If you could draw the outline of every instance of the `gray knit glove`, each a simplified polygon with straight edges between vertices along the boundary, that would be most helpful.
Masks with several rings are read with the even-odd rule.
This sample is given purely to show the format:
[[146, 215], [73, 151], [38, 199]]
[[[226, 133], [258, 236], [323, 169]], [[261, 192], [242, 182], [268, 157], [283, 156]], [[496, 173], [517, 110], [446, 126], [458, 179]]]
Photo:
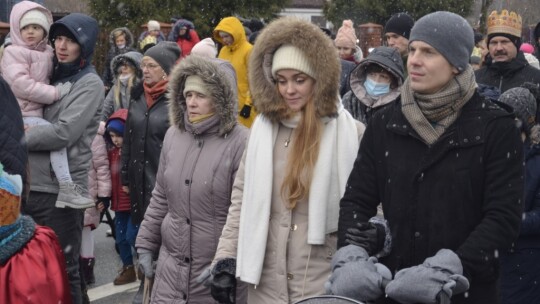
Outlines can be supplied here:
[[55, 86], [55, 87], [57, 91], [57, 96], [56, 100], [60, 100], [61, 99], [70, 92], [71, 86], [72, 88], [72, 83], [70, 82], [66, 82], [64, 83], [60, 83]]
[[368, 256], [366, 250], [361, 247], [353, 245], [348, 245], [338, 250], [334, 256], [332, 262], [332, 274], [329, 279], [325, 284], [327, 294], [342, 296], [361, 301], [373, 301], [384, 295], [384, 289], [386, 285], [392, 278], [391, 273], [385, 266], [377, 262], [377, 258]]
[[386, 287], [386, 294], [391, 298], [399, 302], [404, 304], [423, 303], [428, 304], [432, 303], [449, 304], [452, 295], [463, 293], [469, 289], [469, 281], [462, 275], [463, 271], [462, 265], [460, 259], [453, 251], [446, 249], [440, 249], [435, 256], [428, 258], [420, 265], [400, 270], [395, 276], [394, 280], [389, 283]]
[[153, 260], [153, 253], [149, 250], [141, 248], [137, 248], [139, 267], [147, 278], [153, 278], [154, 276], [154, 268], [155, 264]]

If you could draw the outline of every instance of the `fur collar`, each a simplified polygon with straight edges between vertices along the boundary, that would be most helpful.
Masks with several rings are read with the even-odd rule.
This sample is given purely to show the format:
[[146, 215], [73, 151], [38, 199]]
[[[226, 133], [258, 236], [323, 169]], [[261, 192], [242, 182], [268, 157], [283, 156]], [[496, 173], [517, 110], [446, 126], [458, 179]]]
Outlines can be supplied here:
[[217, 61], [192, 54], [181, 61], [173, 70], [169, 78], [169, 91], [167, 96], [169, 105], [169, 117], [171, 124], [179, 128], [180, 130], [185, 131], [185, 119], [184, 115], [187, 107], [183, 92], [187, 77], [193, 75], [198, 75], [205, 81], [215, 102], [216, 112], [220, 119], [219, 135], [224, 136], [233, 129], [236, 124], [236, 113], [235, 108], [237, 101], [234, 89], [231, 85], [231, 79], [232, 75], [228, 75], [228, 71], [220, 67]]

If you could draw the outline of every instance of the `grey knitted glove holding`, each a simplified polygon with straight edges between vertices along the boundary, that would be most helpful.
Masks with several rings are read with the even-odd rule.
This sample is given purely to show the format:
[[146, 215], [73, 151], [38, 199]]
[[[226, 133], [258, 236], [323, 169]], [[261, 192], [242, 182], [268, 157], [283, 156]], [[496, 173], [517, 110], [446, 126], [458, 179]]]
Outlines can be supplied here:
[[435, 256], [428, 258], [420, 265], [400, 270], [395, 276], [394, 280], [389, 283], [386, 287], [386, 294], [391, 298], [403, 304], [424, 303], [428, 304], [431, 303], [449, 304], [452, 295], [463, 293], [469, 289], [469, 281], [462, 275], [463, 271], [462, 265], [460, 259], [453, 251], [446, 249], [440, 249]]
[[154, 276], [154, 268], [153, 253], [149, 250], [148, 250], [141, 248], [137, 248], [139, 266], [147, 278], [153, 278]]
[[60, 100], [61, 99], [70, 92], [71, 86], [72, 88], [72, 83], [70, 82], [66, 82], [64, 83], [60, 83], [55, 86], [55, 87], [57, 91], [57, 96], [56, 100]]
[[332, 261], [332, 274], [329, 279], [324, 285], [328, 294], [347, 297], [361, 301], [373, 301], [384, 295], [384, 289], [386, 285], [392, 278], [391, 273], [384, 265], [377, 263], [377, 258], [368, 256], [366, 250], [361, 247], [353, 245], [348, 245], [337, 251]]

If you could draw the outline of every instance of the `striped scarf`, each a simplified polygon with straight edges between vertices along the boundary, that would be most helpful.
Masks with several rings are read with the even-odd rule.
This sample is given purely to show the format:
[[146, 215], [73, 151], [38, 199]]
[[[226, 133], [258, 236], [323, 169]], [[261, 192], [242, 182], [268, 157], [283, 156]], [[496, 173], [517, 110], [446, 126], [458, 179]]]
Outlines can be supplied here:
[[457, 118], [462, 108], [471, 98], [476, 90], [477, 85], [472, 67], [469, 65], [466, 70], [452, 79], [445, 88], [438, 92], [433, 94], [425, 95], [413, 92], [410, 86], [410, 78], [407, 78], [401, 89], [402, 108], [402, 112], [413, 128], [426, 143], [430, 145], [434, 143]]

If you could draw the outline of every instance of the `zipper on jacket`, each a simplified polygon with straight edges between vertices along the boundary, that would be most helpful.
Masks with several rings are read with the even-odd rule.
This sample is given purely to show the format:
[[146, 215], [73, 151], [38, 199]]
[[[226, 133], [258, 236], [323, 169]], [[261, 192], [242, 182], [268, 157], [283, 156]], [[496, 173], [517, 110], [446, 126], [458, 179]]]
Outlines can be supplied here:
[[499, 90], [502, 94], [502, 85], [503, 81], [503, 77], [501, 74], [499, 85]]

